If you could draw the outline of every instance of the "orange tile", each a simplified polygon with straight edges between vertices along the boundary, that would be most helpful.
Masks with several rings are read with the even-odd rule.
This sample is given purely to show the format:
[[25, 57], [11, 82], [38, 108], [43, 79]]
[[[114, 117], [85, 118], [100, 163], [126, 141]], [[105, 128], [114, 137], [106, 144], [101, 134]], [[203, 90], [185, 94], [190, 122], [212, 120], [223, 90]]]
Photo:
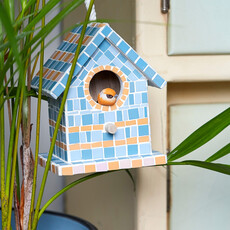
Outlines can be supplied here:
[[149, 142], [149, 136], [141, 136], [143, 137], [139, 137], [139, 142]]
[[161, 157], [156, 157], [155, 160], [156, 165], [159, 165], [166, 164], [165, 156], [159, 156]]
[[52, 125], [52, 120], [49, 119], [49, 125]]
[[91, 149], [91, 144], [89, 144], [85, 143], [87, 144], [81, 144], [81, 149]]
[[70, 150], [79, 150], [80, 148], [80, 144], [70, 144], [69, 147]]
[[86, 98], [90, 101], [92, 98], [90, 95], [87, 95]]
[[120, 107], [123, 103], [120, 99], [117, 101], [117, 105]]
[[60, 75], [60, 74], [61, 73], [57, 72], [52, 79], [53, 80], [55, 81]]
[[67, 150], [67, 147], [64, 143], [63, 145], [63, 149], [66, 150]]
[[52, 172], [55, 173], [55, 165], [52, 165]]
[[106, 25], [102, 23], [97, 26], [98, 27], [104, 27]]
[[119, 71], [119, 69], [117, 67], [113, 67], [112, 71], [113, 69], [113, 72], [118, 73]]
[[115, 142], [116, 147], [117, 146], [124, 145], [126, 144], [125, 140], [118, 140], [116, 141]]
[[93, 125], [93, 130], [103, 130], [104, 128], [104, 126], [102, 125]]
[[91, 36], [86, 36], [83, 41], [82, 44], [85, 44], [90, 37]]
[[95, 72], [93, 73], [98, 73], [100, 70], [100, 68], [98, 67], [93, 70]]
[[96, 104], [96, 103], [93, 99], [89, 101], [90, 104], [93, 108]]
[[88, 76], [85, 80], [86, 83], [89, 83], [91, 80], [91, 78], [88, 74]]
[[103, 147], [112, 147], [114, 144], [112, 140], [108, 140], [110, 141], [103, 141]]
[[70, 40], [69, 39], [73, 34], [72, 33], [68, 33], [64, 40], [66, 41]]
[[87, 76], [92, 78], [94, 76], [95, 72], [93, 71], [91, 71], [87, 74], [89, 75]]
[[85, 83], [84, 87], [86, 88], [84, 89], [88, 89], [89, 87], [89, 83]]
[[105, 70], [111, 70], [113, 68], [110, 66], [105, 66]]
[[128, 95], [129, 93], [129, 89], [124, 89], [123, 91], [123, 95]]
[[49, 79], [53, 79], [51, 78], [52, 76], [55, 72], [53, 69], [48, 75], [46, 78]]
[[80, 37], [79, 37], [73, 42], [76, 44], [80, 43], [79, 42]]
[[137, 120], [138, 124], [139, 125], [148, 124], [148, 118], [142, 118], [144, 119], [139, 119]]
[[102, 108], [102, 106], [101, 105], [97, 103], [95, 107], [97, 109], [101, 110]]
[[135, 125], [136, 125], [136, 120], [129, 120], [131, 121], [127, 121], [125, 122], [126, 126]]
[[118, 71], [117, 73], [120, 77], [124, 74], [123, 73], [122, 71]]
[[46, 69], [43, 73], [44, 76], [49, 70], [50, 69]]
[[129, 87], [129, 82], [126, 81], [124, 84], [124, 87], [127, 88]]
[[121, 79], [124, 83], [126, 80], [126, 79], [123, 74], [121, 77]]
[[109, 111], [109, 106], [102, 106], [102, 111]]
[[110, 162], [108, 163], [109, 169], [110, 170], [115, 170], [119, 169], [119, 162], [117, 161], [113, 161], [115, 162]]
[[96, 143], [92, 143], [92, 148], [102, 147], [102, 142], [94, 142]]
[[43, 166], [43, 162], [41, 157], [39, 160], [40, 165]]
[[80, 129], [77, 125], [76, 127], [72, 127], [68, 128], [69, 133], [79, 132], [80, 130]]
[[81, 131], [91, 131], [92, 130], [92, 126], [90, 125], [88, 126], [81, 126]]
[[66, 167], [62, 168], [62, 175], [73, 175], [73, 168], [71, 167]]
[[87, 89], [84, 90], [85, 95], [89, 95], [89, 90]]
[[127, 96], [126, 95], [122, 95], [121, 99], [124, 101], [126, 100]]
[[114, 105], [109, 108], [111, 108], [111, 112], [112, 111], [117, 109], [117, 107], [118, 106]]
[[63, 52], [59, 58], [59, 60], [63, 60], [61, 59], [68, 53], [64, 52]]
[[125, 126], [125, 122], [123, 121], [119, 121], [121, 122], [115, 122], [115, 125], [118, 127], [124, 127]]
[[134, 138], [127, 138], [127, 144], [136, 144], [137, 142], [137, 137], [132, 137]]
[[85, 173], [95, 172], [96, 170], [96, 169], [95, 165], [85, 165]]
[[70, 40], [69, 42], [72, 43], [75, 39], [77, 36], [76, 34], [74, 35], [73, 36]]
[[67, 60], [73, 55], [70, 53], [67, 55], [66, 55], [63, 61], [65, 62], [69, 61]]
[[56, 58], [60, 53], [60, 51], [56, 51], [52, 57], [50, 58], [55, 59], [56, 59]]
[[102, 66], [97, 67], [99, 68], [99, 72], [100, 71], [104, 70], [104, 67]]
[[142, 160], [140, 159], [138, 160], [133, 160], [132, 163], [132, 168], [135, 168], [143, 166], [142, 165]]

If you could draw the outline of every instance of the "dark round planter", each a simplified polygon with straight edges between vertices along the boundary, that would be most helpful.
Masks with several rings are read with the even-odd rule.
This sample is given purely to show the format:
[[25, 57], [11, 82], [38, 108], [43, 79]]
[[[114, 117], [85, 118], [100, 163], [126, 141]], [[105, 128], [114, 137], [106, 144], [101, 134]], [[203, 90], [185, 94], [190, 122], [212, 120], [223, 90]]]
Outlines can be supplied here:
[[[50, 211], [45, 211], [39, 220], [37, 229], [40, 230], [88, 230], [97, 230], [97, 228], [87, 221], [80, 218], [64, 214]], [[14, 213], [12, 213], [12, 228], [13, 230], [16, 229], [15, 226]], [[1, 223], [1, 216], [0, 218], [0, 225]], [[1, 211], [0, 209], [0, 213], [1, 215]]]

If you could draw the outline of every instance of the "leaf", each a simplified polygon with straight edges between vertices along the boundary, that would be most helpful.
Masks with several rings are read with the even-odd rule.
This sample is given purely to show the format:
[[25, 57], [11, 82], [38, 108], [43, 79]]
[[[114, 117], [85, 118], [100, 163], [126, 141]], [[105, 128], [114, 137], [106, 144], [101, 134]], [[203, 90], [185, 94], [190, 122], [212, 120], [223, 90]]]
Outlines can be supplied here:
[[221, 173], [228, 175], [230, 175], [230, 165], [223, 164], [217, 163], [212, 163], [203, 161], [187, 160], [189, 161], [175, 162], [168, 162], [168, 165], [188, 165], [195, 166], [207, 169]]
[[209, 141], [213, 138], [223, 130], [230, 125], [230, 108], [229, 108], [224, 111], [206, 123], [194, 132], [188, 137], [180, 144], [168, 154], [168, 162], [171, 162], [184, 156], [197, 149]]
[[211, 156], [205, 161], [207, 162], [211, 162], [221, 158], [225, 156], [230, 153], [230, 143], [228, 144], [222, 148], [217, 152]]

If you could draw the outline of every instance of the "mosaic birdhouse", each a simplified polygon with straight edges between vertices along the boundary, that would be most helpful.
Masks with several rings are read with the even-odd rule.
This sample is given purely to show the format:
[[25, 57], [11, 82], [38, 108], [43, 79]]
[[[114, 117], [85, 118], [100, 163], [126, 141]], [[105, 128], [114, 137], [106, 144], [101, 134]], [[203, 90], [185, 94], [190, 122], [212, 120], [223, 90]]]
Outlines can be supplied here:
[[[167, 82], [160, 76], [107, 24], [94, 23], [88, 25], [73, 76], [61, 122], [51, 163], [50, 170], [59, 175], [69, 175], [148, 166], [166, 163], [166, 156], [156, 151], [152, 151], [147, 86], [153, 86], [162, 89]], [[44, 65], [42, 94], [48, 96], [50, 140], [52, 140], [55, 125], [60, 106], [74, 56], [80, 36], [82, 25], [71, 31], [53, 54]], [[32, 88], [38, 91], [39, 79], [39, 72], [32, 80]], [[42, 166], [46, 165], [48, 153], [43, 153], [38, 156]]]

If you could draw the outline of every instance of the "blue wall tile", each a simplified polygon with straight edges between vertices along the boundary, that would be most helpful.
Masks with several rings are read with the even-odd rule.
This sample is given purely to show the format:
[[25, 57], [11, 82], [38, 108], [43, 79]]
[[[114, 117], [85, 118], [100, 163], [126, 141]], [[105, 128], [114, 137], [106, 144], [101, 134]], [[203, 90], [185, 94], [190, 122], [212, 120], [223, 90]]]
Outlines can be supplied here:
[[138, 145], [128, 145], [128, 155], [137, 155], [138, 153]]
[[134, 94], [130, 94], [129, 97], [129, 105], [133, 105], [134, 103]]
[[148, 77], [152, 79], [152, 78], [155, 74], [156, 73], [151, 67], [147, 67], [145, 71], [144, 72]]
[[122, 121], [122, 112], [121, 111], [117, 111], [117, 121]]
[[81, 98], [85, 96], [84, 93], [83, 87], [78, 87], [77, 92], [78, 90], [78, 97]]
[[133, 109], [129, 109], [128, 111], [129, 115], [129, 119], [132, 119], [130, 120], [134, 119], [138, 119], [139, 117], [139, 113], [137, 108]]
[[84, 53], [82, 53], [78, 60], [78, 62], [81, 66], [82, 65], [87, 61], [89, 57]]
[[105, 122], [115, 122], [115, 112], [106, 112], [105, 115]]
[[104, 52], [112, 45], [106, 40], [105, 40], [100, 44], [99, 49], [103, 52]]
[[156, 85], [160, 86], [164, 83], [164, 79], [162, 78], [158, 75], [153, 79], [153, 81]]
[[147, 81], [145, 80], [141, 81], [137, 81], [135, 82], [136, 86], [136, 91], [138, 92], [147, 91]]
[[105, 132], [107, 133], [103, 133], [103, 141], [106, 141], [113, 140], [113, 135], [109, 133]]
[[118, 35], [114, 32], [113, 31], [109, 37], [110, 40], [115, 44], [117, 44], [120, 39]]
[[79, 115], [75, 115], [75, 126], [81, 126], [81, 116]]
[[82, 150], [82, 158], [83, 160], [87, 160], [92, 159], [92, 150], [91, 149], [89, 150]]
[[134, 82], [130, 82], [130, 93], [136, 92], [135, 91]]
[[94, 159], [99, 159], [103, 158], [103, 148], [95, 148], [97, 149], [92, 149], [93, 160]]
[[119, 49], [124, 53], [126, 53], [130, 47], [125, 41], [121, 41], [119, 45], [118, 46]]
[[72, 144], [79, 143], [80, 139], [79, 138], [79, 133], [77, 132], [75, 133], [69, 133], [69, 143]]
[[110, 60], [112, 61], [115, 57], [114, 56], [108, 49], [105, 53], [105, 54], [109, 59]]
[[148, 100], [147, 93], [142, 93], [142, 103], [148, 103]]
[[75, 161], [80, 160], [82, 159], [82, 155], [80, 150], [75, 150], [70, 152], [71, 156], [71, 161]]
[[124, 128], [118, 128], [116, 134], [115, 132], [115, 136], [114, 134], [116, 140], [124, 140], [125, 138], [125, 133]]
[[67, 100], [67, 107], [68, 111], [73, 111], [73, 100]]
[[116, 157], [122, 157], [127, 155], [127, 153], [126, 146], [117, 146], [116, 148], [115, 146], [116, 153]]
[[121, 71], [127, 75], [128, 76], [131, 72], [129, 69], [124, 66], [121, 68]]
[[135, 104], [138, 105], [136, 104], [141, 104], [142, 102], [142, 94], [140, 93], [135, 93]]
[[88, 114], [86, 115], [82, 115], [82, 124], [85, 125], [91, 125], [93, 123], [92, 114]]
[[144, 70], [146, 68], [147, 64], [142, 58], [138, 58], [140, 59], [136, 62], [136, 64], [141, 70]]
[[86, 100], [85, 99], [81, 99], [80, 102], [81, 106], [81, 110], [85, 110], [86, 108]]
[[68, 125], [71, 126], [69, 127], [74, 126], [74, 121], [73, 116], [68, 116]]
[[118, 55], [119, 60], [123, 63], [124, 63], [128, 60], [121, 54]]
[[100, 131], [92, 131], [92, 142], [98, 142], [102, 141], [103, 138], [102, 131], [98, 130]]
[[151, 144], [149, 143], [143, 143], [145, 144], [140, 144], [140, 153], [141, 155], [144, 154], [152, 153], [151, 146]]
[[97, 47], [92, 43], [90, 44], [89, 44], [85, 50], [86, 53], [90, 56], [93, 54]]
[[137, 137], [137, 126], [131, 126], [131, 137]]
[[134, 62], [139, 56], [132, 48], [128, 53], [127, 56], [128, 56], [130, 60]]
[[130, 138], [130, 127], [126, 127], [125, 129], [126, 133], [126, 138]]
[[108, 148], [104, 148], [104, 152], [105, 158], [110, 158], [115, 156], [114, 147], [110, 147]]
[[87, 141], [86, 136], [86, 132], [81, 132], [79, 133], [80, 139], [80, 143], [86, 143]]
[[112, 31], [111, 28], [110, 28], [107, 26], [106, 25], [102, 31], [102, 34], [106, 35], [104, 36], [110, 35], [108, 34]]
[[104, 113], [100, 114], [99, 115], [99, 124], [104, 124]]
[[86, 132], [87, 139], [88, 140], [86, 141], [91, 143], [91, 132]]
[[145, 136], [149, 135], [149, 126], [147, 125], [142, 125], [138, 127], [139, 136]]

